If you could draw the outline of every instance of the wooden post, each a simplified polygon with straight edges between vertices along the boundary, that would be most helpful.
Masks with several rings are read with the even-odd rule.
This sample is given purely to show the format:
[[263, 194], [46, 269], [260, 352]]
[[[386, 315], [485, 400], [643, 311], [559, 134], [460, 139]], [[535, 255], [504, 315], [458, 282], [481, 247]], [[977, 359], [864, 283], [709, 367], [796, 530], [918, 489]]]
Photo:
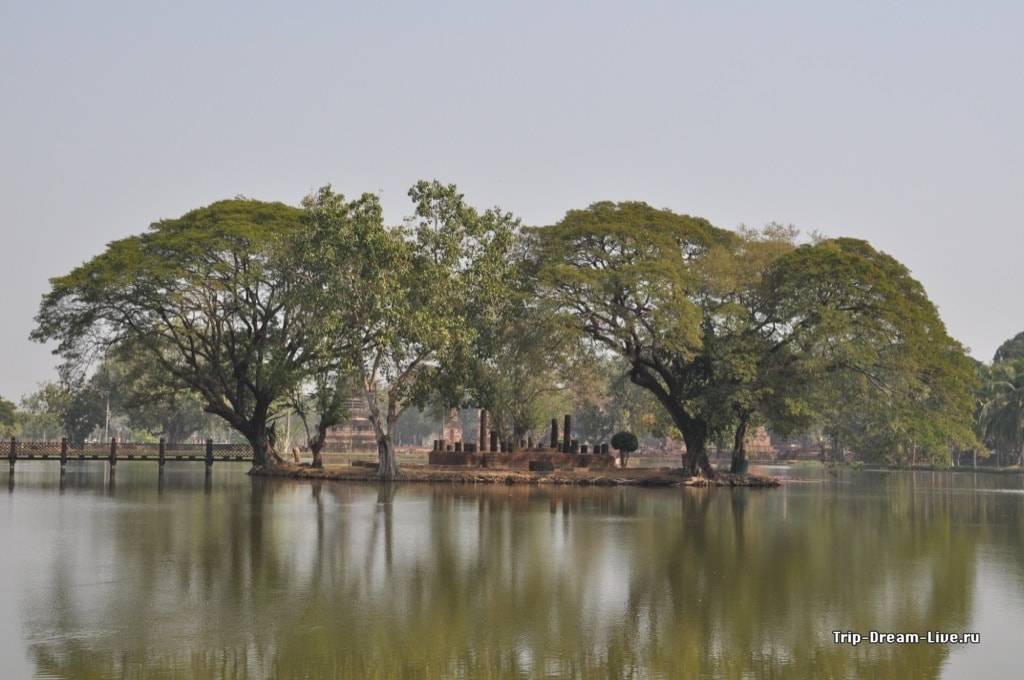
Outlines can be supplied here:
[[563, 434], [563, 442], [562, 453], [568, 453], [571, 449], [571, 415], [567, 414], [564, 415]]
[[558, 449], [558, 425], [557, 418], [552, 418], [551, 422], [551, 426], [550, 447], [556, 450]]
[[67, 462], [68, 454], [68, 445], [66, 437], [62, 437], [61, 441], [60, 460], [60, 466], [61, 474], [64, 474]]
[[163, 473], [166, 460], [166, 442], [164, 438], [160, 438], [158, 448], [158, 458], [159, 472]]
[[206, 453], [205, 455], [206, 467], [208, 470], [212, 468], [214, 460], [213, 457], [213, 442], [212, 438], [206, 439]]
[[117, 459], [117, 442], [116, 438], [111, 438], [110, 445], [109, 463], [112, 468], [116, 465]]

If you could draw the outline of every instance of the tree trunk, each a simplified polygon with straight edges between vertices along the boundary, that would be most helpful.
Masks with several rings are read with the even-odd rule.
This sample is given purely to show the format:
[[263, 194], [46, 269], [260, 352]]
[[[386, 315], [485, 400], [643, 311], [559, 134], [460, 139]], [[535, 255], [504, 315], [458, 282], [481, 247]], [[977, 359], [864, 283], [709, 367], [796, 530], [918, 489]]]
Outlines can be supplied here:
[[394, 448], [390, 436], [386, 435], [377, 439], [379, 465], [378, 463], [378, 474], [383, 480], [390, 481], [396, 479], [399, 475], [399, 470], [395, 456]]
[[276, 452], [276, 437], [274, 425], [268, 426], [268, 416], [269, 404], [257, 404], [251, 416], [242, 415], [223, 404], [209, 403], [203, 407], [206, 412], [224, 419], [233, 429], [243, 435], [249, 443], [253, 451], [253, 467], [270, 466], [281, 464], [285, 460]]
[[391, 436], [398, 418], [397, 402], [393, 395], [388, 394], [387, 414], [383, 417], [372, 390], [365, 390], [365, 396], [370, 414], [369, 419], [374, 429], [378, 452], [378, 475], [384, 480], [390, 481], [398, 478], [400, 474], [395, 455], [394, 446]]
[[648, 369], [635, 360], [629, 377], [633, 383], [650, 391], [667, 410], [673, 422], [682, 434], [687, 450], [682, 459], [682, 465], [685, 474], [695, 477], [699, 468], [707, 478], [712, 479], [716, 476], [707, 456], [706, 443], [708, 436], [708, 424], [702, 419], [692, 417], [681, 404], [679, 399], [663, 387]]
[[312, 454], [312, 466], [315, 468], [323, 468], [324, 465], [323, 460], [322, 450], [326, 442], [326, 438], [329, 425], [322, 420], [318, 425], [316, 434], [309, 442], [309, 447]]
[[253, 466], [271, 466], [280, 464], [284, 462], [283, 458], [276, 452], [276, 439], [273, 428], [255, 426], [245, 434], [253, 450]]
[[733, 452], [730, 469], [730, 473], [736, 473], [740, 463], [746, 460], [745, 441], [747, 427], [749, 416], [743, 415], [740, 420], [735, 431]]
[[698, 469], [707, 479], [713, 479], [715, 474], [708, 458], [706, 449], [707, 431], [706, 424], [701, 421], [691, 421], [691, 429], [682, 432], [687, 451], [683, 456], [682, 466], [685, 474], [692, 477], [698, 475]]

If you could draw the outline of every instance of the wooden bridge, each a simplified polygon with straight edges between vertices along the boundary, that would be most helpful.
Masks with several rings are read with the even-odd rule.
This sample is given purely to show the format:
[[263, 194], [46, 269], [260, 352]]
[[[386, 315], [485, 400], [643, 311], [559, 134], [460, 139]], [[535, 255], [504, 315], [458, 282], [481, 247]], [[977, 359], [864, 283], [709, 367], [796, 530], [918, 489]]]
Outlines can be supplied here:
[[58, 442], [23, 442], [11, 437], [8, 458], [11, 472], [19, 460], [48, 460], [59, 461], [62, 473], [69, 460], [94, 460], [107, 462], [113, 470], [118, 461], [152, 461], [157, 463], [162, 471], [167, 461], [187, 461], [204, 462], [207, 468], [212, 468], [215, 461], [253, 461], [252, 449], [247, 445], [225, 444], [214, 444], [212, 439], [206, 440], [205, 444], [178, 444], [169, 450], [163, 438], [156, 444], [134, 443], [119, 443], [116, 438], [111, 438], [110, 443], [70, 444], [65, 437]]

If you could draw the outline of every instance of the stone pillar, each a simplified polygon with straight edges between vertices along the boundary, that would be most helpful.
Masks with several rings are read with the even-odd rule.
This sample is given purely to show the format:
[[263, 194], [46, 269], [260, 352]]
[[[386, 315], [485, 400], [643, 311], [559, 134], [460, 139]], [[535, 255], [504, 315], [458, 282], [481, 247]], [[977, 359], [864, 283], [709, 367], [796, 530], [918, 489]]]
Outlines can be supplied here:
[[493, 453], [498, 451], [498, 436], [497, 432], [492, 430], [490, 433], [489, 451]]
[[558, 425], [557, 418], [552, 418], [551, 422], [551, 426], [550, 447], [556, 450], [558, 449]]
[[485, 451], [487, 442], [488, 414], [485, 409], [480, 409], [479, 443], [480, 451]]
[[567, 454], [571, 449], [571, 415], [567, 414], [564, 415], [563, 434], [563, 444], [562, 451]]

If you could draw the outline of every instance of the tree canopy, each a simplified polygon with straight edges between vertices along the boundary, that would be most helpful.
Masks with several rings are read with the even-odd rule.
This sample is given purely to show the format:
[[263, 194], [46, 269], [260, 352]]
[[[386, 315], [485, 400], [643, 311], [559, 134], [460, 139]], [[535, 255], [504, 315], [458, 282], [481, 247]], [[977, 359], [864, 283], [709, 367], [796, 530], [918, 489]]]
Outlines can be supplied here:
[[686, 467], [713, 475], [706, 453], [707, 442], [734, 427], [739, 449], [747, 423], [758, 413], [787, 427], [823, 420], [837, 439], [852, 445], [864, 431], [884, 433], [871, 443], [891, 451], [912, 451], [947, 460], [951, 447], [971, 445], [970, 406], [973, 371], [961, 345], [949, 338], [934, 307], [903, 265], [860, 240], [836, 239], [796, 247], [785, 233], [760, 237], [723, 231], [702, 220], [635, 203], [596, 203], [586, 210], [569, 212], [559, 224], [533, 231], [544, 294], [569, 325], [628, 361], [631, 380], [656, 396], [682, 435], [687, 448]]
[[283, 304], [291, 281], [274, 257], [284, 237], [300, 228], [302, 211], [282, 204], [235, 198], [189, 212], [181, 218], [158, 221], [146, 232], [110, 243], [105, 251], [66, 275], [51, 280], [51, 291], [43, 297], [32, 338], [39, 341], [56, 340], [67, 371], [81, 371], [97, 354], [125, 347], [142, 354], [200, 396], [205, 410], [227, 421], [251, 443], [257, 465], [277, 460], [272, 422], [272, 404], [305, 376], [304, 369], [317, 355], [319, 344], [309, 333], [309, 317], [302, 308]]
[[903, 460], [948, 463], [952, 451], [976, 444], [971, 428], [972, 393], [975, 383], [973, 365], [961, 345], [949, 337], [934, 305], [928, 299], [923, 288], [898, 261], [860, 240], [841, 238], [802, 246], [784, 255], [770, 267], [765, 278], [763, 324], [776, 357], [769, 365], [786, 379], [786, 389], [777, 390], [774, 409], [815, 414], [835, 441], [893, 462]]
[[[61, 416], [65, 430], [77, 437], [96, 417], [87, 407], [70, 408], [75, 395], [89, 403], [97, 379], [128, 387], [134, 396], [122, 405], [163, 431], [188, 432], [195, 419], [174, 423], [141, 410], [146, 404], [185, 414], [192, 398], [248, 439], [258, 465], [279, 462], [273, 421], [285, 408], [318, 420], [309, 439], [317, 462], [329, 427], [339, 423], [351, 396], [364, 397], [376, 436], [381, 477], [397, 476], [394, 441], [398, 421], [405, 409], [472, 404], [492, 411], [492, 426], [516, 442], [544, 420], [542, 412], [585, 390], [583, 376], [615, 394], [576, 400], [580, 415], [608, 431], [666, 426], [648, 407], [655, 402], [685, 441], [687, 472], [713, 475], [706, 447], [731, 439], [735, 462], [742, 460], [748, 430], [763, 423], [784, 434], [820, 428], [838, 452], [844, 448], [887, 461], [948, 461], [951, 451], [977, 445], [972, 428], [974, 370], [960, 345], [950, 338], [922, 287], [899, 262], [858, 239], [818, 239], [801, 245], [795, 228], [778, 225], [733, 233], [696, 218], [634, 202], [603, 202], [570, 212], [554, 226], [521, 230], [518, 218], [500, 209], [476, 210], [453, 185], [422, 181], [409, 190], [413, 213], [401, 226], [385, 226], [378, 196], [366, 193], [351, 201], [326, 185], [295, 207], [240, 198], [222, 201], [152, 225], [147, 232], [110, 243], [104, 252], [52, 282], [41, 303], [32, 339], [57, 342], [66, 393], [38, 395], [82, 415], [77, 426]], [[87, 380], [88, 366], [99, 362], [104, 369]], [[625, 378], [640, 390], [624, 390]]]
[[1009, 453], [1018, 465], [1024, 464], [1024, 358], [999, 362], [983, 369], [979, 396], [978, 431], [983, 442], [996, 452], [998, 466], [1004, 463], [1003, 453]]
[[327, 186], [305, 200], [306, 229], [290, 247], [295, 274], [305, 285], [296, 291], [298, 304], [319, 310], [319, 332], [366, 400], [378, 445], [380, 475], [387, 479], [399, 474], [394, 454], [394, 433], [399, 418], [408, 407], [438, 401], [452, 407], [461, 400], [468, 386], [468, 368], [477, 328], [475, 320], [488, 318], [497, 298], [518, 221], [510, 214], [494, 208], [481, 213], [469, 205], [454, 185], [420, 181], [408, 191], [415, 211], [403, 227], [385, 227], [377, 196], [368, 193], [350, 202]]
[[993, 363], [997, 363], [1021, 359], [1024, 359], [1024, 332], [1021, 332], [1001, 344], [997, 349], [993, 358]]
[[704, 318], [696, 298], [702, 282], [696, 267], [714, 249], [730, 246], [736, 235], [714, 227], [705, 220], [654, 209], [643, 203], [601, 203], [570, 212], [555, 226], [533, 230], [536, 259], [540, 267], [541, 288], [552, 307], [571, 326], [629, 362], [630, 380], [652, 393], [668, 413], [685, 440], [690, 473], [699, 467], [712, 474], [705, 449], [710, 433], [710, 414], [701, 402], [710, 378], [702, 334]]

